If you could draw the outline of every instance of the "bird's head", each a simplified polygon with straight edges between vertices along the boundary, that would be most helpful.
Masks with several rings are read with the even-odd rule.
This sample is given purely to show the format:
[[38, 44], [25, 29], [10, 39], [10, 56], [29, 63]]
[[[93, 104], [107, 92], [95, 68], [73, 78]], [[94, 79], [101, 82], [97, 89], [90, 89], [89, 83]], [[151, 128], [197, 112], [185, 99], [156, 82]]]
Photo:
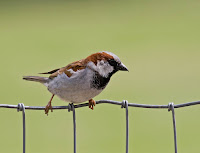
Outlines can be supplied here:
[[107, 78], [112, 76], [112, 75], [118, 71], [128, 71], [127, 67], [120, 61], [119, 57], [114, 54], [110, 52], [104, 51], [101, 52], [93, 54], [86, 58], [87, 62], [87, 66], [91, 69], [98, 73], [103, 77]]

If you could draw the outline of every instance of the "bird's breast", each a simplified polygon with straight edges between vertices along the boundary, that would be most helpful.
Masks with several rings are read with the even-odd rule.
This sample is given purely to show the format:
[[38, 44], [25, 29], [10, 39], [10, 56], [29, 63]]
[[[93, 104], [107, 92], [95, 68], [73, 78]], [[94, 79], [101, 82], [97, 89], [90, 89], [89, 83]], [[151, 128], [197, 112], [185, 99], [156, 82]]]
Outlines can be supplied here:
[[48, 90], [52, 93], [56, 95], [63, 100], [71, 102], [78, 103], [86, 101], [98, 95], [105, 87], [105, 83], [102, 83], [105, 81], [94, 81], [97, 79], [102, 79], [98, 77], [100, 76], [96, 76], [95, 72], [88, 68], [87, 68], [83, 70], [75, 71], [77, 72], [70, 77], [69, 77], [64, 73], [60, 74], [56, 77], [51, 80], [48, 85]]

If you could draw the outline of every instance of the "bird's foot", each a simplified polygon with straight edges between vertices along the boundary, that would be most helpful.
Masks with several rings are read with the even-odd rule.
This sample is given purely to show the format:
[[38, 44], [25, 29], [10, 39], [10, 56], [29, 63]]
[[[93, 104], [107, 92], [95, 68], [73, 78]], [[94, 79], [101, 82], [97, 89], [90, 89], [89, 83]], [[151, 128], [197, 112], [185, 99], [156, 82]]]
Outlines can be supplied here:
[[48, 117], [48, 114], [50, 108], [52, 113], [53, 111], [53, 109], [51, 103], [54, 96], [54, 94], [53, 94], [50, 100], [46, 106], [45, 109], [45, 115], [46, 113]]
[[92, 99], [90, 99], [89, 102], [89, 108], [93, 110], [95, 105], [96, 105], [96, 102]]
[[53, 109], [50, 101], [46, 106], [45, 109], [45, 114], [49, 115], [48, 114], [50, 108], [52, 113], [53, 111]]

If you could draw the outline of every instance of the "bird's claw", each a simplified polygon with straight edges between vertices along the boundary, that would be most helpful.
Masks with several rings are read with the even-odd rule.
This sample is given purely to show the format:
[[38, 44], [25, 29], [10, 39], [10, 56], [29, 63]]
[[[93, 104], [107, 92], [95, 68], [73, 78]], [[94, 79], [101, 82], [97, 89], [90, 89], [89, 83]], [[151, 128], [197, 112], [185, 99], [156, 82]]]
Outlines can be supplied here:
[[52, 113], [53, 111], [53, 109], [51, 103], [48, 103], [45, 108], [45, 115], [46, 113], [48, 117], [48, 114], [50, 108]]
[[96, 102], [92, 99], [90, 99], [89, 102], [89, 108], [93, 110], [95, 105], [96, 105]]

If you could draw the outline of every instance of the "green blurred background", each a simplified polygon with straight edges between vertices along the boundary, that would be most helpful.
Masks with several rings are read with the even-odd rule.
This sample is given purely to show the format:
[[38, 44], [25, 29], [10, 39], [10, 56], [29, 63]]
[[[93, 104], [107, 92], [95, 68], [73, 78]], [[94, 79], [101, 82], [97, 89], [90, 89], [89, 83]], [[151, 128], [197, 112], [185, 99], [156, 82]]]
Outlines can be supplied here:
[[[200, 52], [200, 0], [177, 0], [162, 1], [154, 0], [148, 1], [144, 0], [124, 1], [88, 1], [0, 1], [0, 62], [1, 76], [0, 83], [1, 103], [14, 104], [23, 103], [30, 106], [45, 106], [52, 95], [40, 84], [21, 80], [23, 75], [33, 75], [64, 66], [71, 62], [84, 58], [93, 53], [104, 50], [111, 51], [119, 56], [130, 72], [119, 72], [113, 76], [108, 86], [95, 100], [108, 99], [119, 101], [126, 99], [131, 103], [160, 104], [166, 104], [170, 102], [181, 103], [200, 100], [200, 66], [199, 62]], [[105, 104], [96, 106], [94, 111], [84, 108], [77, 110], [77, 153], [120, 153], [125, 152], [125, 111], [118, 106]], [[72, 114], [65, 110], [55, 111], [47, 117], [43, 111], [36, 111], [26, 110], [27, 144], [27, 153], [60, 153], [73, 152], [73, 137]], [[130, 126], [130, 152], [143, 153], [168, 153], [174, 151], [172, 116], [167, 110], [159, 110], [135, 108], [129, 108]], [[178, 151], [182, 153], [199, 153], [200, 129], [200, 105], [176, 110], [178, 145]], [[22, 116], [16, 110], [6, 109], [0, 109], [0, 153], [22, 153]], [[53, 101], [53, 105], [69, 105], [56, 97]]]

